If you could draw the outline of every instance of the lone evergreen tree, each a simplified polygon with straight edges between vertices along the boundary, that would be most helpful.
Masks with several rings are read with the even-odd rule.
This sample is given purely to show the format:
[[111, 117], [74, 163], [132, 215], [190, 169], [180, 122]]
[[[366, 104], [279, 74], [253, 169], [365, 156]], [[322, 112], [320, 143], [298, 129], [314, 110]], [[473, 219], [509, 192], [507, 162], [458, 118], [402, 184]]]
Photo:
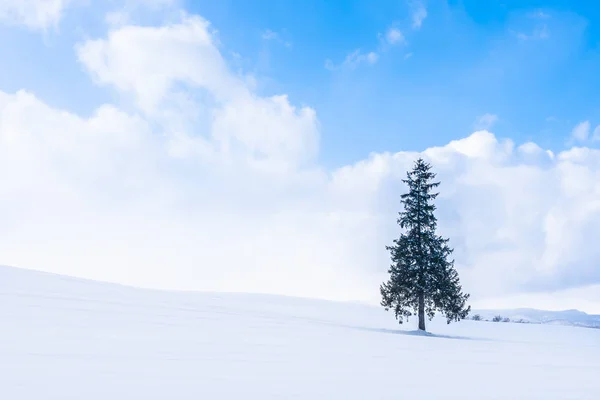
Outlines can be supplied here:
[[446, 316], [448, 323], [466, 318], [470, 310], [466, 305], [469, 295], [463, 293], [457, 272], [454, 267], [454, 260], [448, 260], [453, 251], [448, 244], [448, 240], [436, 234], [437, 220], [434, 214], [436, 208], [432, 201], [440, 194], [431, 192], [441, 183], [433, 181], [437, 175], [431, 171], [431, 165], [420, 158], [415, 162], [413, 170], [407, 173], [407, 177], [404, 181], [408, 186], [409, 191], [400, 197], [405, 210], [400, 212], [397, 221], [403, 231], [398, 239], [394, 240], [394, 246], [386, 246], [391, 256], [392, 264], [389, 270], [390, 279], [380, 287], [382, 298], [381, 305], [385, 307], [386, 311], [392, 309], [400, 325], [413, 314], [418, 314], [418, 329], [425, 331], [425, 313], [431, 321], [437, 310]]

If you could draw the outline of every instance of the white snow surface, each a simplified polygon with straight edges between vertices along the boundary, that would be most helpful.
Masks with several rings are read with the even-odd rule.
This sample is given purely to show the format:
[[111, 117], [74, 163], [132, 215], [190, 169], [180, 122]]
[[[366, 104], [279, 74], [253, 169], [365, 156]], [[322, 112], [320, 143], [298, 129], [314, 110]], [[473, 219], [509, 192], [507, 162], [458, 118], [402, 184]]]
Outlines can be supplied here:
[[379, 307], [262, 295], [189, 293], [151, 291], [83, 280], [0, 266], [0, 398], [9, 400], [74, 399], [96, 400], [143, 399], [443, 399], [600, 399], [600, 330], [565, 326], [464, 321], [447, 325], [443, 319], [435, 319], [427, 326], [432, 333], [424, 336], [413, 331], [416, 321], [412, 319], [407, 326], [399, 326], [392, 315]]
[[522, 322], [578, 326], [593, 328], [600, 328], [600, 315], [587, 314], [587, 313], [577, 310], [552, 311], [531, 309], [527, 308], [520, 309], [496, 310], [473, 310], [472, 315], [479, 314], [483, 319], [492, 320], [494, 316], [508, 317], [511, 322], [524, 321]]

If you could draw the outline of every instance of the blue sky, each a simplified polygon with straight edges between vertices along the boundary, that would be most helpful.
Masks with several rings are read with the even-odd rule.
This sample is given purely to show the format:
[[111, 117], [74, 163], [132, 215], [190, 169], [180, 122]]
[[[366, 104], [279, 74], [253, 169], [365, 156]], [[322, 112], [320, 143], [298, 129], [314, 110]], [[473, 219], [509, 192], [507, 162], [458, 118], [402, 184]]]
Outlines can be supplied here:
[[[394, 222], [404, 174], [418, 155], [432, 162], [443, 183], [438, 208], [441, 233], [450, 237], [462, 281], [476, 304], [495, 307], [579, 308], [600, 313], [600, 249], [589, 245], [589, 239], [600, 235], [600, 12], [589, 1], [358, 1], [126, 0], [90, 1], [0, 0], [0, 235], [0, 263], [89, 278], [162, 289], [250, 291], [378, 303], [378, 286], [385, 277], [390, 258], [384, 249], [399, 232]], [[238, 243], [241, 248], [233, 253], [230, 243]]]
[[[333, 1], [325, 3], [317, 1], [241, 2], [189, 2], [191, 10], [200, 12], [213, 22], [227, 48], [248, 57], [248, 65], [259, 77], [266, 76], [260, 87], [267, 93], [286, 92], [294, 101], [309, 104], [317, 109], [323, 127], [322, 156], [326, 163], [337, 165], [364, 158], [370, 151], [421, 150], [430, 146], [444, 144], [471, 131], [476, 118], [487, 113], [497, 115], [496, 135], [513, 138], [517, 143], [531, 140], [545, 147], [556, 149], [563, 148], [573, 126], [581, 120], [599, 118], [600, 112], [600, 27], [600, 11], [589, 2], [489, 1], [431, 1], [427, 3], [427, 16], [418, 30], [411, 27], [414, 8], [408, 1]], [[340, 64], [348, 54], [358, 48], [365, 53], [381, 48], [379, 37], [392, 27], [399, 29], [408, 42], [381, 49], [378, 61], [372, 65], [364, 63], [352, 69], [330, 71], [324, 68], [325, 59]], [[260, 35], [267, 29], [277, 33], [279, 40], [263, 41]]]
[[[465, 136], [473, 130], [478, 116], [489, 114], [498, 116], [493, 130], [499, 137], [509, 137], [517, 143], [532, 141], [556, 151], [563, 148], [573, 127], [580, 121], [591, 119], [593, 126], [600, 121], [600, 10], [588, 1], [431, 1], [423, 4], [427, 13], [419, 28], [413, 27], [413, 16], [420, 3], [397, 1], [267, 1], [184, 1], [184, 8], [207, 18], [218, 32], [222, 52], [239, 70], [256, 76], [259, 94], [287, 93], [293, 103], [309, 105], [317, 110], [322, 132], [320, 156], [323, 164], [334, 167], [362, 159], [372, 152], [407, 150], [421, 150]], [[97, 9], [73, 6], [57, 29], [42, 35], [12, 26], [1, 28], [0, 51], [6, 60], [0, 67], [0, 88], [7, 90], [28, 87], [53, 104], [88, 113], [101, 103], [114, 100], [109, 92], [92, 84], [74, 57], [74, 43], [103, 33], [106, 28]], [[378, 56], [376, 63], [360, 62], [355, 65], [332, 70], [326, 68], [327, 59], [338, 66], [356, 49], [363, 54], [375, 52]], [[384, 36], [392, 28], [398, 29], [406, 41], [387, 44]], [[43, 63], [43, 73], [36, 67]]]

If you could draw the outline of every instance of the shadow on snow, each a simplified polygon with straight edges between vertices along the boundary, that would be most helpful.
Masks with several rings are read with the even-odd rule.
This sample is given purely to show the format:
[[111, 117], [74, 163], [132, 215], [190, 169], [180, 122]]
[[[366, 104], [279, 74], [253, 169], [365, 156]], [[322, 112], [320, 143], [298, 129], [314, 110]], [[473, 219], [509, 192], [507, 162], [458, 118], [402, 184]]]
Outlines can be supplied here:
[[411, 331], [396, 329], [374, 328], [369, 327], [349, 326], [345, 327], [359, 330], [375, 332], [382, 333], [402, 335], [409, 336], [415, 336], [437, 338], [445, 339], [466, 340], [473, 340], [477, 341], [482, 340], [488, 340], [490, 339], [476, 338], [462, 336], [446, 335], [438, 334], [416, 330], [411, 330]]

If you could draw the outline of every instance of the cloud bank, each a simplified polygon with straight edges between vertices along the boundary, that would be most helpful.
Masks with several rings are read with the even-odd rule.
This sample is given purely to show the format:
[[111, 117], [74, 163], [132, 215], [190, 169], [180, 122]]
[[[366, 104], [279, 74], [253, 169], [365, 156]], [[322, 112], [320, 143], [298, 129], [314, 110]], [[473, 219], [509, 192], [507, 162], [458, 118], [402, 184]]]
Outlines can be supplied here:
[[389, 260], [385, 247], [400, 233], [395, 223], [405, 172], [419, 155], [432, 162], [442, 183], [438, 206], [441, 233], [450, 237], [464, 286], [475, 301], [531, 293], [576, 290], [600, 283], [600, 248], [593, 243], [600, 234], [600, 151], [580, 146], [555, 154], [532, 143], [517, 145], [483, 130], [439, 147], [413, 152], [372, 153], [367, 159], [329, 171], [319, 164], [320, 129], [316, 110], [292, 104], [285, 95], [267, 97], [256, 94], [245, 78], [232, 70], [222, 56], [207, 20], [183, 14], [180, 19], [158, 27], [127, 25], [113, 26], [106, 36], [81, 42], [76, 47], [77, 58], [95, 84], [112, 89], [123, 103], [118, 106], [105, 103], [87, 118], [49, 106], [27, 90], [0, 95], [0, 263], [151, 288], [194, 290], [263, 292], [341, 300], [378, 301], [378, 285], [386, 276]]

